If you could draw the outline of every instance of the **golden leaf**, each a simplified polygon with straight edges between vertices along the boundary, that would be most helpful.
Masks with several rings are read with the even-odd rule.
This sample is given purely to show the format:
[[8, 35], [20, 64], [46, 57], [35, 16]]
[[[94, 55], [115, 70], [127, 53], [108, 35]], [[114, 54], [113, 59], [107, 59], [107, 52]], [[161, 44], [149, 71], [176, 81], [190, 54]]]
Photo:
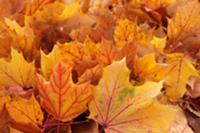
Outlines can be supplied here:
[[26, 88], [33, 87], [35, 86], [35, 69], [34, 62], [30, 63], [26, 62], [22, 54], [18, 53], [16, 50], [12, 49], [12, 54], [11, 52], [12, 59], [9, 61], [4, 60], [6, 59], [0, 59], [0, 86], [18, 86]]
[[27, 132], [34, 133], [38, 133], [42, 130], [38, 127], [42, 125], [43, 119], [43, 113], [38, 102], [36, 100], [33, 94], [32, 96], [29, 100], [21, 98], [22, 97], [14, 97], [11, 102], [7, 103], [6, 106], [7, 109], [9, 114], [13, 121], [12, 126], [13, 127], [22, 131]]
[[169, 55], [169, 57], [166, 62], [167, 63], [171, 65], [171, 67], [165, 80], [166, 86], [166, 94], [171, 98], [176, 100], [180, 98], [185, 94], [186, 90], [186, 85], [188, 81], [189, 77], [194, 76], [199, 76], [198, 73], [194, 67], [191, 63], [190, 61], [183, 57], [183, 55], [181, 54], [175, 55], [177, 54], [171, 54], [173, 55]]
[[167, 34], [169, 39], [167, 43], [168, 48], [172, 47], [173, 49], [169, 51], [171, 51], [175, 50], [179, 45], [180, 41], [182, 43], [187, 39], [190, 37], [191, 37], [200, 33], [200, 5], [198, 2], [194, 1], [188, 1], [185, 5], [178, 8], [175, 16], [171, 19], [169, 19], [169, 24], [167, 28]]
[[37, 56], [39, 47], [35, 40], [35, 36], [33, 30], [29, 25], [28, 22], [27, 24], [26, 22], [24, 27], [22, 27], [14, 20], [11, 20], [7, 18], [6, 17], [5, 21], [7, 25], [9, 28], [9, 32], [8, 32], [12, 39], [11, 45], [15, 48], [22, 52], [28, 61], [31, 61]]
[[[108, 66], [103, 69], [103, 74], [101, 79], [95, 90], [94, 98], [89, 107], [91, 113], [89, 117], [93, 119], [101, 125], [103, 130], [107, 133], [113, 132], [128, 133], [128, 132], [135, 133], [146, 133], [150, 132], [163, 133], [167, 133], [169, 126], [173, 119], [175, 110], [168, 106], [158, 104], [153, 102], [153, 99], [159, 94], [162, 87], [163, 82], [147, 82], [143, 85], [139, 86], [132, 86], [129, 80], [130, 71], [126, 66], [125, 60], [117, 61], [119, 62], [114, 62]], [[162, 115], [167, 114], [168, 115]]]
[[52, 72], [55, 65], [60, 62], [63, 58], [62, 54], [61, 56], [61, 50], [57, 47], [59, 46], [55, 45], [52, 51], [47, 56], [42, 50], [41, 53], [41, 65], [42, 73], [46, 79], [50, 79], [49, 78]]

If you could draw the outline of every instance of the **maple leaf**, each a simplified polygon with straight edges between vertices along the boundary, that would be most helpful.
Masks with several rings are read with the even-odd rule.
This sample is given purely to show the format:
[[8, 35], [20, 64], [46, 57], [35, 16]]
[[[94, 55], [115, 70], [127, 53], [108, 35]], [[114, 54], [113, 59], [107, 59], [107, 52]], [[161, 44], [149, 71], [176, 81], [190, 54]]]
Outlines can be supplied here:
[[61, 56], [61, 50], [57, 47], [59, 46], [55, 45], [52, 51], [53, 52], [50, 52], [47, 56], [42, 50], [41, 53], [41, 64], [42, 74], [43, 74], [45, 78], [49, 79], [50, 76], [52, 72], [55, 65], [60, 62], [63, 58], [62, 54]]
[[145, 80], [143, 79], [152, 80], [159, 81], [163, 79], [163, 78], [167, 76], [166, 75], [170, 68], [170, 66], [166, 64], [162, 63], [157, 63], [155, 57], [155, 55], [153, 54], [149, 54], [142, 57], [138, 58], [137, 58], [134, 64], [133, 63], [132, 69], [134, 76], [136, 79], [137, 80]]
[[12, 98], [12, 101], [11, 101], [6, 104], [6, 107], [11, 118], [12, 118], [12, 122], [11, 126], [15, 128], [25, 132], [36, 133], [36, 132], [38, 133], [42, 130], [38, 127], [42, 125], [43, 117], [43, 113], [38, 102], [36, 100], [33, 94], [32, 96], [29, 100], [21, 98], [16, 96], [17, 97]]
[[145, 43], [149, 42], [149, 37], [145, 36], [147, 35], [139, 30], [141, 30], [137, 24], [135, 23], [137, 22], [131, 22], [130, 20], [126, 19], [121, 19], [123, 20], [119, 20], [118, 23], [117, 27], [115, 28], [114, 35], [114, 39], [117, 47], [121, 48], [127, 44], [130, 43], [136, 43], [147, 44]]
[[[74, 40], [77, 40], [81, 42], [85, 40], [88, 36], [89, 37], [95, 42], [99, 42], [103, 39], [111, 40], [112, 38], [112, 34], [111, 34], [115, 23], [116, 21], [116, 17], [109, 10], [101, 9], [99, 11], [98, 7], [99, 8], [98, 6], [97, 9], [93, 10], [90, 10], [92, 11], [88, 13], [93, 19], [94, 17], [94, 23], [91, 25], [81, 26], [78, 28], [73, 30], [70, 35]], [[108, 18], [110, 19], [107, 19]]]
[[38, 53], [38, 51], [37, 51], [39, 47], [37, 43], [36, 44], [35, 36], [33, 30], [28, 23], [25, 22], [25, 26], [23, 27], [20, 26], [15, 20], [11, 20], [7, 18], [6, 17], [5, 22], [9, 28], [9, 32], [8, 32], [12, 39], [11, 45], [15, 48], [22, 52], [28, 61], [32, 61], [36, 56]]
[[192, 2], [188, 2], [185, 5], [178, 8], [175, 16], [171, 19], [169, 19], [169, 24], [167, 28], [167, 34], [169, 39], [168, 40], [167, 44], [168, 48], [172, 47], [173, 48], [169, 51], [177, 50], [175, 49], [180, 46], [179, 43], [183, 43], [184, 41], [190, 37], [197, 35], [200, 33], [200, 14], [199, 16], [200, 10], [200, 5], [199, 3], [195, 1], [190, 1]]
[[171, 65], [171, 67], [165, 80], [166, 86], [166, 94], [171, 98], [176, 100], [180, 98], [185, 94], [186, 90], [186, 85], [189, 79], [189, 77], [194, 76], [198, 77], [199, 76], [198, 73], [194, 67], [189, 60], [188, 60], [181, 54], [173, 54], [168, 56], [170, 57], [165, 62]]
[[76, 41], [73, 41], [69, 43], [66, 43], [62, 45], [58, 45], [61, 52], [61, 54], [63, 57], [64, 62], [73, 66], [76, 71], [78, 75], [78, 76], [82, 75], [85, 71], [86, 70], [95, 66], [96, 64], [97, 66], [96, 56], [98, 49], [99, 51], [99, 46], [92, 42], [91, 41], [91, 40], [86, 39], [84, 43], [83, 44]]
[[[104, 68], [102, 77], [99, 83], [95, 89], [94, 99], [90, 104], [90, 114], [89, 118], [93, 119], [100, 124], [106, 133], [118, 133], [116, 132], [125, 133], [129, 132], [134, 133], [142, 133], [153, 132], [160, 133], [167, 132], [169, 126], [173, 119], [175, 110], [168, 106], [162, 105], [158, 103], [153, 102], [153, 99], [159, 94], [162, 87], [162, 82], [157, 83], [155, 82], [147, 82], [143, 85], [139, 86], [132, 86], [129, 80], [130, 70], [126, 66], [125, 59], [117, 62], [114, 62], [110, 65]], [[168, 115], [162, 115], [167, 114]]]
[[49, 82], [44, 81], [44, 80], [39, 74], [37, 77], [37, 86], [39, 90], [40, 94], [41, 102], [42, 105], [47, 111], [49, 113], [55, 117], [55, 119], [63, 121], [69, 121], [76, 117], [82, 113], [87, 109], [87, 104], [91, 99], [92, 91], [92, 87], [88, 82], [81, 84], [74, 84], [71, 78], [71, 75], [72, 67], [66, 65], [66, 67], [63, 63], [59, 63], [54, 69]]
[[11, 53], [12, 59], [9, 61], [4, 60], [6, 59], [0, 59], [0, 77], [1, 81], [0, 82], [0, 86], [17, 86], [27, 88], [36, 86], [35, 85], [35, 71], [34, 62], [29, 63], [27, 62], [26, 61], [21, 53], [18, 53], [16, 50], [12, 49]]

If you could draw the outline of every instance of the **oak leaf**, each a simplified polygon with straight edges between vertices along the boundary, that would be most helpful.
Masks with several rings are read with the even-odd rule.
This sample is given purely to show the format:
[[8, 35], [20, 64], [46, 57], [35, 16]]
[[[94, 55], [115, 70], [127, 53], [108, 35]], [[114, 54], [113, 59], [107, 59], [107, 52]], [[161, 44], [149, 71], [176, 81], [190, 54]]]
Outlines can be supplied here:
[[[162, 87], [163, 82], [147, 82], [143, 85], [139, 86], [132, 86], [129, 80], [130, 70], [126, 66], [125, 59], [117, 62], [114, 62], [110, 65], [104, 68], [102, 77], [99, 83], [95, 89], [93, 101], [91, 102], [89, 107], [90, 109], [90, 114], [89, 118], [91, 118], [101, 125], [102, 129], [107, 133], [125, 133], [129, 132], [134, 133], [144, 133], [151, 132], [162, 133], [167, 132], [169, 126], [173, 119], [175, 110], [168, 106], [162, 105], [153, 101], [154, 98], [159, 94]], [[167, 114], [168, 115], [162, 115]]]
[[17, 52], [16, 50], [12, 49], [11, 55], [12, 57], [13, 58], [9, 61], [4, 60], [6, 59], [0, 59], [0, 86], [17, 86], [27, 88], [36, 86], [35, 85], [35, 69], [34, 62], [28, 63], [24, 58], [22, 54]]
[[64, 65], [63, 63], [59, 63], [54, 69], [52, 75], [51, 73], [50, 81], [45, 81], [41, 75], [37, 75], [37, 86], [39, 90], [40, 94], [41, 102], [42, 105], [46, 110], [49, 114], [53, 115], [55, 119], [62, 121], [69, 121], [76, 117], [85, 111], [86, 111], [88, 102], [91, 100], [92, 92], [92, 87], [88, 82], [80, 84], [74, 84], [72, 80], [72, 76], [71, 71], [72, 73], [72, 67], [68, 65]]

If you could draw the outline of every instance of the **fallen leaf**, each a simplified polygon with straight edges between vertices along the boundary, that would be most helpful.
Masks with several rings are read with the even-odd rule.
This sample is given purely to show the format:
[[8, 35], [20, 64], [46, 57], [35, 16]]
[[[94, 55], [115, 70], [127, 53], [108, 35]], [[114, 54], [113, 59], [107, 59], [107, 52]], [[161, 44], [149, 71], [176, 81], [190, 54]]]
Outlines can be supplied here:
[[200, 14], [199, 16], [200, 10], [200, 4], [195, 0], [193, 1], [188, 1], [182, 6], [177, 9], [175, 17], [171, 18], [173, 19], [168, 19], [169, 23], [168, 27], [167, 28], [167, 33], [168, 37], [167, 46], [168, 50], [172, 52], [177, 49], [180, 45], [180, 43], [182, 43], [187, 39], [190, 37], [197, 35], [200, 33]]
[[49, 78], [52, 72], [55, 65], [60, 62], [63, 58], [62, 54], [61, 56], [61, 50], [57, 47], [59, 46], [55, 45], [52, 51], [47, 56], [42, 50], [41, 53], [41, 65], [42, 73], [46, 79], [50, 79]]
[[67, 65], [62, 64], [64, 63], [59, 63], [54, 69], [52, 75], [51, 73], [50, 81], [45, 81], [43, 77], [40, 75], [37, 76], [37, 88], [39, 89], [42, 107], [43, 106], [49, 114], [53, 115], [55, 119], [59, 120], [64, 122], [69, 121], [76, 117], [82, 113], [87, 110], [87, 105], [90, 100], [91, 100], [92, 92], [92, 87], [89, 82], [84, 83], [80, 84], [74, 84], [71, 77], [72, 67]]
[[[111, 132], [115, 133], [119, 132], [124, 133], [130, 132], [135, 133], [141, 132], [140, 133], [154, 132], [159, 133], [167, 132], [169, 126], [173, 119], [175, 110], [168, 106], [162, 105], [153, 101], [154, 98], [159, 94], [162, 87], [163, 82], [147, 82], [143, 85], [139, 86], [132, 86], [129, 80], [130, 70], [126, 66], [126, 62], [124, 58], [122, 61], [114, 62], [110, 65], [104, 68], [102, 77], [99, 83], [95, 89], [94, 97], [92, 102], [90, 104], [90, 114], [89, 118], [94, 120], [101, 125], [102, 129], [107, 133]], [[167, 114], [168, 115], [162, 115]]]
[[38, 133], [41, 131], [40, 126], [42, 125], [43, 119], [43, 113], [38, 102], [36, 100], [34, 96], [32, 94], [32, 96], [29, 100], [21, 98], [22, 97], [17, 97], [17, 96], [12, 99], [12, 101], [6, 104], [6, 107], [11, 118], [12, 118], [12, 122], [11, 126], [21, 131], [33, 133]]
[[0, 86], [9, 86], [7, 87], [13, 86], [17, 86], [21, 87], [26, 88], [34, 87], [35, 85], [35, 69], [34, 62], [28, 63], [24, 58], [22, 54], [17, 52], [16, 50], [12, 49], [12, 54], [11, 52], [12, 59], [9, 61], [4, 60], [6, 59], [0, 59], [0, 77], [1, 81], [0, 82]]
[[191, 63], [190, 61], [183, 57], [183, 55], [181, 54], [178, 55], [172, 54], [170, 58], [166, 60], [166, 63], [171, 65], [171, 67], [165, 80], [166, 86], [166, 95], [175, 100], [179, 99], [180, 98], [185, 94], [186, 90], [186, 85], [189, 79], [189, 77], [193, 76], [197, 77], [199, 76], [198, 73], [194, 67]]
[[37, 56], [38, 52], [39, 46], [36, 42], [36, 40], [35, 35], [33, 30], [28, 23], [25, 22], [25, 26], [23, 27], [20, 26], [15, 20], [11, 20], [7, 18], [6, 17], [5, 22], [9, 28], [10, 31], [8, 32], [12, 39], [11, 45], [15, 48], [22, 52], [28, 61], [31, 61]]

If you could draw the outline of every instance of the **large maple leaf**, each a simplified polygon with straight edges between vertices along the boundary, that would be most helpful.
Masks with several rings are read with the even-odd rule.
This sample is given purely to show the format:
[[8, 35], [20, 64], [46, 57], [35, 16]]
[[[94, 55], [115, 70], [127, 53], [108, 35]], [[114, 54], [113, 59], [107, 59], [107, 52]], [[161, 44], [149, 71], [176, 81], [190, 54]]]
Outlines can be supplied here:
[[74, 84], [72, 80], [72, 73], [71, 75], [72, 67], [70, 66], [62, 64], [64, 63], [59, 63], [55, 68], [50, 78], [50, 81], [44, 81], [44, 78], [40, 75], [37, 76], [37, 86], [39, 90], [40, 94], [41, 102], [42, 106], [46, 109], [47, 112], [54, 116], [55, 119], [63, 121], [69, 121], [76, 117], [82, 113], [87, 110], [87, 105], [90, 100], [91, 100], [92, 92], [92, 87], [89, 82], [84, 83], [80, 84]]
[[[162, 81], [157, 83], [158, 82], [147, 82], [143, 85], [139, 86], [132, 86], [129, 81], [129, 77], [130, 71], [126, 66], [125, 60], [120, 60], [122, 61], [115, 62], [108, 66], [103, 69], [103, 75], [97, 86], [95, 90], [94, 98], [90, 105], [90, 113], [91, 111], [90, 117], [100, 124], [106, 133], [129, 133], [127, 132], [136, 133], [146, 133], [150, 132], [157, 133], [167, 133], [168, 128], [173, 119], [175, 110], [168, 106], [162, 105], [153, 101], [154, 98], [159, 94], [162, 87]], [[162, 115], [166, 113], [168, 115]]]

